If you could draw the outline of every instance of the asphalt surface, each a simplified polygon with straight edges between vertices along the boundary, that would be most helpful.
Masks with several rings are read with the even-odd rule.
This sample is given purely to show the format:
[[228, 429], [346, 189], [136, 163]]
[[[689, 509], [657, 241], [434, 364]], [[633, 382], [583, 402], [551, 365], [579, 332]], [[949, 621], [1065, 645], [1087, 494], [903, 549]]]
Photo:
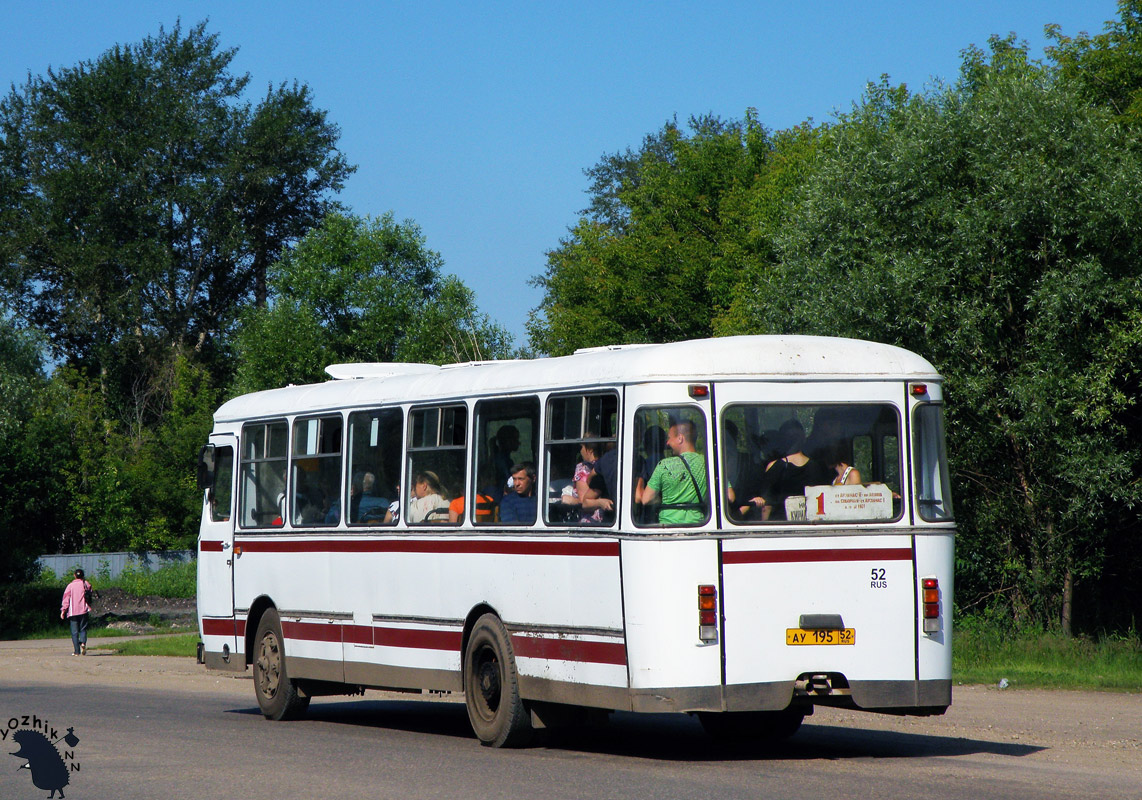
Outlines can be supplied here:
[[1142, 694], [1036, 691], [956, 686], [952, 710], [941, 718], [899, 718], [822, 709], [788, 743], [730, 751], [708, 739], [697, 722], [685, 716], [614, 714], [605, 725], [549, 733], [530, 749], [509, 751], [482, 748], [471, 734], [460, 698], [431, 699], [371, 691], [363, 698], [315, 699], [306, 720], [272, 724], [258, 714], [249, 678], [205, 671], [190, 659], [119, 657], [92, 651], [87, 657], [71, 658], [69, 640], [0, 643], [0, 734], [0, 800], [48, 797], [13, 753], [12, 731], [36, 725], [60, 738], [70, 729], [78, 743], [56, 745], [68, 758], [67, 800], [90, 798], [371, 798], [765, 798], [771, 800], [870, 798], [1142, 798]]

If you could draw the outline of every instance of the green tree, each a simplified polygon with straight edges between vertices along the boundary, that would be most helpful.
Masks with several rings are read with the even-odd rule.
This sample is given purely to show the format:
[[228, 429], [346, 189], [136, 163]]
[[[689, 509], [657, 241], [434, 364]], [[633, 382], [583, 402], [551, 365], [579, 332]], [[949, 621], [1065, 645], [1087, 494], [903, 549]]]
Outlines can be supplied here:
[[1046, 49], [1047, 55], [1055, 61], [1063, 77], [1077, 85], [1082, 95], [1095, 104], [1109, 108], [1119, 121], [1136, 127], [1142, 121], [1142, 0], [1119, 0], [1119, 19], [1106, 22], [1104, 33], [1093, 36], [1083, 32], [1073, 37], [1063, 34], [1060, 26], [1052, 24], [1046, 27], [1046, 36], [1057, 44]]
[[474, 296], [456, 277], [441, 275], [442, 258], [427, 247], [419, 227], [409, 220], [398, 224], [390, 213], [378, 218], [363, 218], [332, 212], [295, 247], [269, 269], [270, 306], [249, 310], [234, 343], [239, 365], [235, 389], [242, 392], [324, 379], [324, 366], [334, 362], [416, 360], [437, 363], [507, 357], [511, 354], [510, 335], [475, 309]]
[[47, 382], [43, 373], [42, 344], [32, 332], [16, 327], [8, 316], [0, 316], [0, 410], [0, 492], [0, 586], [21, 581], [29, 577], [35, 559], [45, 545], [43, 494], [52, 481], [52, 474], [35, 446], [39, 440], [38, 395]]
[[591, 180], [591, 201], [581, 220], [548, 256], [546, 273], [533, 281], [544, 290], [544, 299], [528, 320], [531, 345], [541, 352], [561, 355], [583, 346], [642, 341], [657, 342], [711, 335], [715, 317], [731, 304], [744, 265], [764, 250], [764, 243], [750, 233], [753, 186], [761, 180], [773, 151], [773, 139], [750, 111], [743, 122], [725, 122], [713, 117], [692, 118], [688, 135], [673, 122], [645, 139], [641, 149], [607, 156], [586, 173]]
[[882, 82], [831, 130], [788, 226], [775, 240], [779, 265], [758, 276], [741, 330], [849, 335], [900, 344], [928, 356], [948, 379], [951, 455], [959, 494], [958, 595], [969, 605], [1002, 597], [1020, 618], [1072, 628], [1076, 588], [1094, 601], [1098, 578], [1140, 533], [1134, 509], [1140, 498], [1139, 361], [1142, 351], [1142, 241], [1134, 234], [1142, 224], [1142, 160], [1126, 134], [1047, 68], [1029, 62], [1026, 51], [1009, 40], [992, 39], [991, 53], [967, 50], [959, 82], [920, 96]]
[[30, 78], [0, 101], [0, 282], [14, 311], [48, 332], [56, 356], [101, 377], [101, 386], [114, 406], [168, 365], [174, 348], [187, 347], [208, 358], [243, 306], [262, 298], [266, 266], [332, 207], [325, 195], [338, 189], [352, 169], [336, 149], [338, 131], [313, 104], [305, 86], [271, 88], [256, 108], [241, 99], [249, 78], [229, 71], [236, 50], [222, 48], [202, 22], [184, 33], [180, 25], [133, 45], [118, 45], [97, 59]]

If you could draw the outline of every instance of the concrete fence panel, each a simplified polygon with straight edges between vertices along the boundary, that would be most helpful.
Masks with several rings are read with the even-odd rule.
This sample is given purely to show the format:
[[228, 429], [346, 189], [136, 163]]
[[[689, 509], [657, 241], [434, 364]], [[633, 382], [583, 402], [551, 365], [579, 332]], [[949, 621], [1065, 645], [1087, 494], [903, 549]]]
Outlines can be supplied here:
[[129, 565], [147, 572], [152, 572], [171, 564], [187, 563], [195, 559], [195, 550], [172, 550], [141, 553], [128, 552], [66, 554], [41, 555], [37, 562], [40, 569], [48, 568], [58, 576], [70, 575], [76, 567], [83, 569], [88, 579], [97, 578], [116, 579]]

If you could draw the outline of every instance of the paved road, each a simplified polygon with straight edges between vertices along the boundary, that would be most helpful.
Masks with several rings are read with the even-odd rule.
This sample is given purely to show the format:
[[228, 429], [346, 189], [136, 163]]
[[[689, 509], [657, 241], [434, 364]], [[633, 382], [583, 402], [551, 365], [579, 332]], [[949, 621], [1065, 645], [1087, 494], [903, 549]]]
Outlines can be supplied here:
[[[244, 800], [303, 798], [623, 798], [831, 798], [971, 798], [1142, 798], [1142, 695], [957, 688], [954, 707], [944, 718], [903, 719], [828, 710], [819, 711], [789, 743], [765, 750], [731, 754], [710, 742], [695, 721], [685, 717], [617, 714], [603, 727], [559, 733], [527, 751], [498, 751], [480, 747], [469, 731], [462, 703], [369, 692], [363, 699], [330, 698], [313, 702], [308, 719], [293, 723], [269, 723], [257, 713], [249, 680], [205, 671], [187, 659], [129, 658], [97, 654], [71, 659], [68, 643], [0, 643], [0, 733], [11, 718], [34, 715], [61, 736], [71, 727], [80, 740], [72, 751], [78, 764], [65, 798], [237, 798]], [[9, 736], [0, 746], [0, 799], [47, 798], [16, 758], [3, 755], [16, 749]]]

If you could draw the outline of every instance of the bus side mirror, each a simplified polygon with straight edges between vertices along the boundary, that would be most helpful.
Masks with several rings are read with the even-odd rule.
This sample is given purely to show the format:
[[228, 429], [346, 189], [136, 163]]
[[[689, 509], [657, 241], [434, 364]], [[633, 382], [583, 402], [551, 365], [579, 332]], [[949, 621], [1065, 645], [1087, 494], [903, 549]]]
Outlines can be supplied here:
[[215, 446], [212, 444], [207, 444], [201, 449], [197, 466], [197, 488], [201, 491], [212, 487], [214, 482], [215, 458]]

